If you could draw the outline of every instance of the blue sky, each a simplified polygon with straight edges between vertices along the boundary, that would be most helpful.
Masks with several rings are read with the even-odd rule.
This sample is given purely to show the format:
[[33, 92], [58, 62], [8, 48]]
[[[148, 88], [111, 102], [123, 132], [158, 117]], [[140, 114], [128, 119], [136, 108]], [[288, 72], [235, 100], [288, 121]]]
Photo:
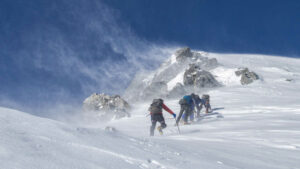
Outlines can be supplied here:
[[283, 55], [298, 57], [300, 56], [300, 50], [298, 47], [300, 40], [300, 24], [299, 20], [300, 14], [300, 2], [296, 0], [289, 0], [285, 1], [281, 0], [228, 0], [224, 1], [220, 0], [168, 1], [153, 1], [149, 0], [139, 1], [131, 0], [127, 1], [107, 0], [106, 2], [120, 11], [122, 17], [133, 29], [138, 35], [150, 40], [155, 41], [161, 40], [162, 41], [174, 42], [209, 51], [244, 53], [257, 53]]
[[94, 92], [114, 94], [122, 93], [136, 72], [145, 69], [149, 70], [154, 69], [171, 52], [166, 49], [179, 46], [189, 46], [194, 49], [217, 52], [232, 53], [254, 53], [280, 55], [291, 57], [300, 57], [300, 51], [299, 45], [300, 39], [300, 2], [295, 0], [253, 0], [245, 1], [233, 0], [229, 1], [197, 0], [184, 1], [148, 0], [105, 0], [101, 1], [95, 0], [28, 0], [1, 0], [0, 9], [0, 106], [6, 106], [34, 112], [42, 112], [46, 109], [67, 105], [80, 105], [83, 99]]

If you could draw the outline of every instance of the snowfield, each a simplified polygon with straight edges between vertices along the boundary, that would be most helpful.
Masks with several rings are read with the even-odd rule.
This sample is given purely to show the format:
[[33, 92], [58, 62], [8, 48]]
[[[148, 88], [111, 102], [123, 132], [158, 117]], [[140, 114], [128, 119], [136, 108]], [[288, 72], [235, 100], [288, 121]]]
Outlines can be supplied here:
[[[107, 169], [145, 169], [149, 168], [182, 169], [291, 169], [300, 169], [300, 59], [262, 55], [230, 54], [209, 53], [207, 57], [215, 57], [221, 65], [212, 72], [223, 86], [209, 91], [211, 99], [211, 105], [215, 113], [207, 116], [192, 125], [180, 126], [181, 135], [174, 125], [175, 121], [166, 111], [164, 115], [168, 127], [164, 131], [164, 135], [160, 136], [156, 130], [154, 137], [149, 137], [150, 119], [147, 115], [149, 103], [134, 105], [131, 118], [125, 118], [104, 123], [102, 122], [85, 124], [80, 122], [76, 123], [69, 123], [35, 116], [19, 111], [6, 108], [0, 108], [0, 168], [7, 169], [96, 169], [102, 168]], [[239, 84], [239, 80], [233, 75], [237, 67], [247, 67], [257, 73], [261, 79], [249, 85], [243, 86]], [[165, 100], [166, 105], [178, 114], [180, 110], [178, 100]], [[182, 79], [180, 75], [168, 84], [170, 88]], [[117, 131], [105, 131], [106, 126], [115, 127]]]

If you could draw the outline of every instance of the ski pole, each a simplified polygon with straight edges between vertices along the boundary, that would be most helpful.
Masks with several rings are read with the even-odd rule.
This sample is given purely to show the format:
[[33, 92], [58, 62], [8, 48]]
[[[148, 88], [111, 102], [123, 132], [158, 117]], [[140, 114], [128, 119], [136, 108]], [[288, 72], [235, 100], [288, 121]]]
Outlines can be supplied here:
[[178, 133], [181, 134], [179, 126], [177, 123], [176, 118], [174, 118], [175, 122], [175, 126], [176, 125], [178, 129]]

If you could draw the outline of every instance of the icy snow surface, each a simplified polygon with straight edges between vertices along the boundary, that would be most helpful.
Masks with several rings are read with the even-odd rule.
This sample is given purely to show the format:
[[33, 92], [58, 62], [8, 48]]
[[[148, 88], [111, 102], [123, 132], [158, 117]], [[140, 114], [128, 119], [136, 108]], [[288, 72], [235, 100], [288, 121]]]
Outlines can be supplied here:
[[[147, 115], [148, 103], [133, 106], [132, 117], [105, 123], [96, 123], [84, 124], [61, 122], [35, 116], [22, 112], [5, 108], [0, 108], [0, 168], [7, 169], [52, 169], [56, 168], [71, 169], [97, 169], [101, 168], [128, 169], [164, 168], [191, 169], [201, 168], [206, 169], [234, 169], [238, 168], [249, 169], [293, 169], [300, 168], [300, 60], [296, 59], [261, 55], [215, 54], [209, 54], [208, 57], [216, 57], [222, 65], [214, 70], [214, 74], [218, 74], [217, 79], [223, 83], [223, 87], [210, 91], [212, 108], [216, 109], [216, 114], [204, 117], [200, 122], [193, 125], [180, 126], [181, 134], [178, 133], [171, 115], [164, 112], [165, 119], [168, 126], [164, 131], [164, 135], [160, 136], [156, 131], [154, 138], [149, 136], [150, 119]], [[234, 77], [231, 77], [237, 67], [247, 67], [260, 75], [262, 80], [246, 86], [239, 85]], [[178, 114], [179, 110], [178, 100], [165, 100], [165, 104]], [[111, 126], [117, 128], [116, 132], [104, 131], [105, 126]]]
[[240, 81], [241, 77], [236, 76], [235, 73], [238, 69], [234, 68], [225, 68], [221, 66], [220, 66], [211, 71], [211, 72], [215, 77], [217, 81], [221, 83], [221, 84], [226, 86], [235, 85], [240, 85], [241, 83]]
[[183, 86], [184, 80], [184, 75], [185, 71], [183, 71], [180, 73], [173, 79], [169, 82], [167, 83], [168, 89], [168, 91], [170, 91], [175, 87], [177, 83], [181, 83]]

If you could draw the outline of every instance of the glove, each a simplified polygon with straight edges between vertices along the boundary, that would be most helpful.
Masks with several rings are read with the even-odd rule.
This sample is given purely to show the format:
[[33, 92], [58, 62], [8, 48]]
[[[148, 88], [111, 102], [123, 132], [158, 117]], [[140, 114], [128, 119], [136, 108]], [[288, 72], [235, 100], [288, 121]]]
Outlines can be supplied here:
[[174, 118], [176, 118], [176, 114], [174, 114], [176, 113], [172, 114]]

